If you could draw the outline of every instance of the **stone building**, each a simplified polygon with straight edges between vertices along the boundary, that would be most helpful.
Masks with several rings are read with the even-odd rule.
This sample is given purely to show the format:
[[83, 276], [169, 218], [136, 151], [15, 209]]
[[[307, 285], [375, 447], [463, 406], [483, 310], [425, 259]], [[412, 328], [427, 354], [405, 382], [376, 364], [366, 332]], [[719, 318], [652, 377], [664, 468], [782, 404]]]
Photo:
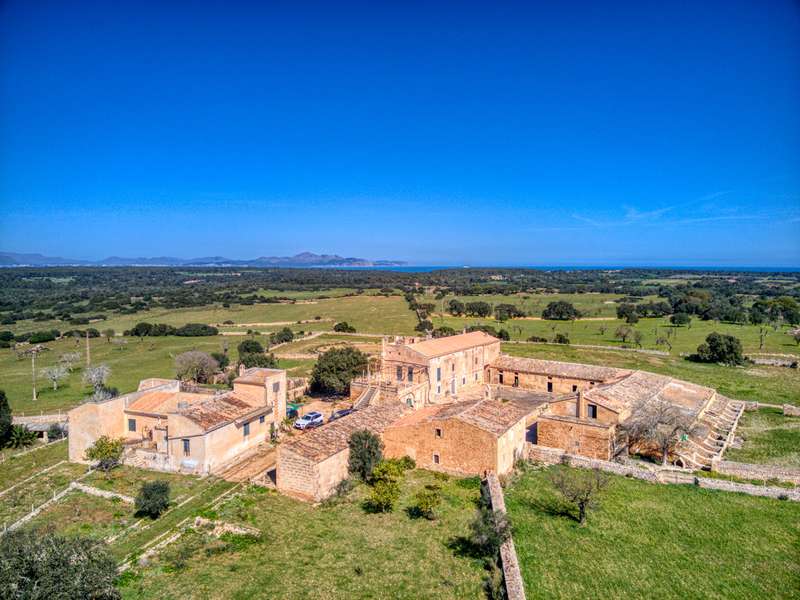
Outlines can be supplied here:
[[125, 447], [123, 461], [127, 464], [156, 470], [203, 474], [213, 473], [237, 460], [243, 453], [269, 440], [272, 424], [279, 425], [286, 413], [286, 375], [284, 370], [252, 368], [245, 371], [235, 380], [232, 391], [222, 392], [201, 388], [175, 380], [153, 379], [143, 380], [135, 392], [100, 402], [87, 402], [69, 412], [69, 459], [75, 462], [86, 462], [85, 452], [101, 435], [123, 439]]

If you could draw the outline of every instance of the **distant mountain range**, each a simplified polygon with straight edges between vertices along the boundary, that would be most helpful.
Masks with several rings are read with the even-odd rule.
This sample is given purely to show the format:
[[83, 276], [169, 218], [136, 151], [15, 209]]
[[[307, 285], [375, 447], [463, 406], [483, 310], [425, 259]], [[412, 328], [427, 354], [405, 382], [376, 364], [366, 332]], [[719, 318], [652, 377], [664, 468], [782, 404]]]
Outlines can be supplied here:
[[37, 267], [60, 266], [182, 266], [257, 267], [354, 267], [399, 266], [407, 264], [403, 261], [369, 260], [361, 258], [303, 252], [291, 257], [264, 256], [253, 259], [241, 260], [217, 256], [186, 259], [171, 257], [147, 257], [129, 258], [114, 256], [95, 261], [46, 256], [39, 254], [29, 254], [6, 252], [0, 252], [0, 267]]

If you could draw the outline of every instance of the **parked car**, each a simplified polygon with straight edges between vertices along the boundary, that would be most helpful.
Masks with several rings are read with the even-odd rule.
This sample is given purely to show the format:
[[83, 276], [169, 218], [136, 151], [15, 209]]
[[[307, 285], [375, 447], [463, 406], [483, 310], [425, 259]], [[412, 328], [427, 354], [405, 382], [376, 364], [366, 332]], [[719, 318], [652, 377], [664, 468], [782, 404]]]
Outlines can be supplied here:
[[294, 424], [295, 428], [303, 430], [320, 426], [324, 423], [324, 418], [321, 413], [314, 411], [315, 412], [310, 412], [296, 420]]
[[329, 418], [329, 422], [333, 421], [348, 415], [354, 411], [351, 407], [347, 409], [343, 409], [335, 411], [331, 414]]

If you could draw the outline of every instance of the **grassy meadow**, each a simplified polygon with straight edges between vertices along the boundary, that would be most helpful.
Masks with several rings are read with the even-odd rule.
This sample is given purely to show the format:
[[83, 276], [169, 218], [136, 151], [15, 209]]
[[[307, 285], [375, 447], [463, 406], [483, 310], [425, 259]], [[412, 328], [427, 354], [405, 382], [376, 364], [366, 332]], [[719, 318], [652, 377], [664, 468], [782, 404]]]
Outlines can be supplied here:
[[737, 428], [737, 436], [742, 438], [743, 443], [741, 448], [729, 448], [725, 454], [725, 459], [739, 462], [781, 465], [800, 468], [800, 417], [792, 417], [784, 416], [781, 409], [769, 408], [763, 408], [756, 411], [743, 413]]
[[800, 598], [800, 563], [797, 556], [800, 537], [800, 503], [790, 502], [701, 489], [690, 486], [658, 485], [615, 476], [600, 498], [600, 509], [590, 512], [587, 525], [581, 528], [553, 490], [543, 470], [527, 472], [506, 491], [506, 502], [513, 528], [514, 539], [528, 598], [711, 598], [715, 599]]

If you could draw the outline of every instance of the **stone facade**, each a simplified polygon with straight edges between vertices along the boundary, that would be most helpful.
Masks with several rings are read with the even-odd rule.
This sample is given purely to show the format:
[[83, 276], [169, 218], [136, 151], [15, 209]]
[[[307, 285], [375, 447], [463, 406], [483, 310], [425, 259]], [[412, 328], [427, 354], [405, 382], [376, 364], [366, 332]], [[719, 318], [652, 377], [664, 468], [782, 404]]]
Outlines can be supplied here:
[[614, 454], [614, 425], [597, 422], [589, 422], [575, 417], [552, 415], [541, 415], [537, 423], [537, 444], [549, 447], [562, 448], [574, 454], [601, 460], [610, 460]]

